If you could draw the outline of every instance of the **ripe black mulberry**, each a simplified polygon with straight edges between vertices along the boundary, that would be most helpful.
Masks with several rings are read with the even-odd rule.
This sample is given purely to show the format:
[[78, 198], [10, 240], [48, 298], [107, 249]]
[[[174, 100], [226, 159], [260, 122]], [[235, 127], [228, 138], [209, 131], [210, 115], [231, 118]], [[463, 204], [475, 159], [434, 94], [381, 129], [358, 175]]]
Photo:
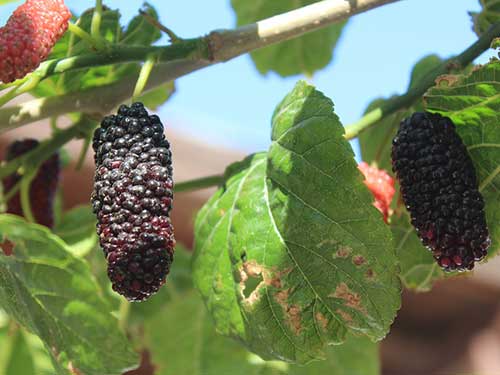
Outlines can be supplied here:
[[[54, 200], [58, 185], [60, 172], [60, 161], [58, 153], [54, 153], [51, 157], [41, 164], [36, 175], [31, 182], [30, 191], [30, 204], [32, 213], [36, 222], [47, 227], [52, 228], [54, 224]], [[6, 160], [10, 161], [36, 148], [40, 143], [32, 138], [13, 142], [7, 149]], [[21, 205], [20, 193], [18, 191], [7, 203], [7, 213], [23, 216], [23, 211]], [[4, 193], [7, 193], [19, 183], [22, 177], [17, 172], [3, 179], [3, 185]]]
[[478, 189], [478, 183], [474, 166], [465, 146], [456, 131], [453, 122], [447, 117], [426, 112], [416, 113], [401, 122], [399, 130], [393, 142], [392, 155], [393, 170], [400, 181], [402, 198], [410, 214], [412, 224], [423, 244], [430, 249], [439, 265], [446, 271], [474, 269], [474, 262], [483, 259], [491, 242], [485, 218], [483, 199]]
[[105, 117], [94, 133], [93, 143], [96, 167], [92, 197], [92, 204], [98, 220], [97, 229], [101, 245], [108, 263], [108, 273], [113, 289], [131, 301], [143, 301], [158, 291], [165, 281], [173, 259], [175, 242], [170, 217], [173, 195], [172, 164], [170, 146], [163, 133], [164, 129], [158, 116], [148, 114], [142, 103], [135, 103], [130, 106], [122, 105], [117, 114]]

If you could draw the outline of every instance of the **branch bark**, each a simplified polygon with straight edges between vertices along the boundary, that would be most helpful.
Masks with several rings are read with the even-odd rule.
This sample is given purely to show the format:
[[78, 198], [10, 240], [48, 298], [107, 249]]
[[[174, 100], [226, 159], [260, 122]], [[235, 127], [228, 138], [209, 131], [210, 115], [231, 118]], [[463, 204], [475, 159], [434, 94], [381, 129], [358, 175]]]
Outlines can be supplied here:
[[87, 54], [56, 60], [45, 61], [34, 73], [42, 79], [55, 74], [62, 73], [74, 70], [112, 64], [143, 61], [148, 55], [157, 54], [159, 63], [166, 63], [180, 60], [197, 61], [190, 71], [182, 69], [167, 76], [169, 80], [181, 76], [205, 66], [226, 61], [243, 54], [277, 43], [297, 37], [346, 19], [353, 15], [400, 0], [324, 0], [319, 2], [251, 24], [230, 30], [214, 30], [206, 36], [192, 39], [178, 40], [172, 45], [161, 47], [149, 47], [118, 45], [110, 46], [107, 51]]
[[[163, 47], [149, 47], [114, 45], [105, 52], [87, 54], [45, 62], [33, 73], [42, 79], [61, 73], [98, 66], [142, 61], [151, 54], [156, 54], [158, 65], [153, 69], [145, 92], [165, 83], [216, 63], [223, 62], [245, 53], [305, 34], [345, 19], [351, 16], [398, 0], [325, 0], [264, 20], [232, 30], [216, 30], [203, 37], [179, 41], [171, 45]], [[119, 82], [69, 94], [32, 100], [17, 106], [0, 108], [0, 132], [4, 131], [46, 118], [73, 112], [95, 113], [103, 115], [112, 110], [115, 106], [131, 97], [138, 76], [131, 76]]]
[[213, 60], [217, 62], [225, 61], [245, 53], [270, 45], [297, 37], [349, 18], [349, 17], [386, 4], [395, 2], [400, 0], [325, 0], [248, 25], [243, 26], [234, 30], [218, 30], [209, 34], [210, 50]]

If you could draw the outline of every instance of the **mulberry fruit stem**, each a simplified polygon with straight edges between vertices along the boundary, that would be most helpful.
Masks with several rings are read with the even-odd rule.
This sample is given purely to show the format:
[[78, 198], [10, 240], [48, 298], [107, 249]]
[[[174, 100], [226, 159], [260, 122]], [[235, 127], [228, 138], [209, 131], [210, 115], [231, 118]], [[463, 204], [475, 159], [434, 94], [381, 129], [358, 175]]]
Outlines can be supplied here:
[[102, 0], [96, 0], [95, 6], [91, 23], [91, 36], [96, 39], [100, 39], [100, 28], [102, 17]]
[[224, 175], [213, 175], [209, 176], [191, 180], [175, 184], [174, 189], [175, 192], [183, 192], [201, 189], [207, 188], [220, 185], [224, 180]]
[[90, 132], [85, 139], [81, 149], [79, 157], [75, 168], [76, 170], [80, 170], [82, 167], [85, 161], [88, 150], [92, 141], [92, 135]]
[[118, 314], [118, 321], [119, 327], [123, 333], [126, 333], [128, 323], [128, 319], [130, 314], [131, 307], [131, 303], [125, 299], [122, 299], [120, 303]]
[[19, 87], [14, 87], [6, 93], [4, 95], [0, 96], [0, 107], [1, 107], [7, 103], [12, 100], [19, 95], [20, 95], [18, 92]]
[[21, 180], [15, 184], [9, 191], [3, 194], [3, 202], [7, 202], [13, 198], [17, 193], [20, 189], [22, 180]]
[[36, 221], [31, 208], [31, 201], [30, 197], [31, 183], [35, 176], [36, 170], [35, 168], [35, 173], [26, 173], [23, 177], [21, 181], [20, 190], [20, 196], [21, 206], [23, 214], [27, 221], [31, 223], [35, 223]]
[[136, 101], [136, 100], [142, 93], [146, 85], [156, 61], [156, 54], [150, 54], [147, 58], [141, 69], [135, 88], [133, 93], [133, 97], [132, 101]]
[[13, 87], [16, 87], [20, 85], [21, 83], [26, 81], [27, 80], [27, 76], [25, 77], [9, 83], [0, 83], [0, 91]]
[[58, 117], [56, 116], [54, 116], [50, 118], [50, 127], [53, 134], [61, 130], [59, 128], [58, 125]]
[[35, 88], [40, 81], [40, 77], [35, 74], [29, 74], [26, 79], [19, 83], [19, 85], [8, 92], [4, 95], [0, 97], [0, 107], [1, 107], [21, 94], [26, 93], [30, 91]]
[[379, 107], [369, 112], [356, 122], [345, 127], [345, 135], [346, 139], [352, 139], [358, 136], [363, 131], [367, 129], [386, 117], [403, 108], [407, 108], [424, 95], [429, 88], [435, 85], [435, 81], [438, 76], [448, 73], [451, 66], [457, 65], [461, 67], [465, 67], [474, 61], [473, 60], [490, 47], [492, 41], [496, 38], [500, 36], [500, 23], [496, 23], [475, 42], [460, 54], [444, 61], [425, 76], [422, 79], [416, 86], [403, 95], [399, 96], [387, 101]]
[[[66, 53], [66, 57], [70, 57], [72, 55], [76, 37], [75, 34], [70, 32], [70, 33], [67, 50]], [[56, 85], [58, 90], [64, 89], [63, 88], [64, 84], [66, 75], [65, 73], [62, 73], [59, 77]], [[82, 18], [78, 18], [75, 23], [76, 26], [79, 26], [81, 19]]]
[[96, 38], [94, 37], [90, 34], [74, 23], [70, 22], [69, 22], [68, 26], [68, 30], [73, 34], [77, 36], [88, 44], [93, 48], [98, 51], [101, 51], [105, 49], [104, 43], [100, 38]]

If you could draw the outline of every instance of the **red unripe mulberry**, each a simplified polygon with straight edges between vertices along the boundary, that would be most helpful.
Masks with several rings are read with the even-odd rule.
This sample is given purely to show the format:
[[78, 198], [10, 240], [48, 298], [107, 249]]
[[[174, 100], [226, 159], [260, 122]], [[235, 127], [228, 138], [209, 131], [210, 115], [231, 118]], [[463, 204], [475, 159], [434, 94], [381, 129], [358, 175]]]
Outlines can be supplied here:
[[65, 5], [63, 0], [27, 0], [24, 4], [17, 8], [11, 16], [4, 27], [0, 28], [0, 81], [7, 83], [22, 78], [37, 68], [42, 61], [46, 59], [55, 44], [67, 29], [71, 13]]
[[365, 162], [363, 162], [358, 165], [359, 170], [363, 173], [365, 179], [364, 183], [372, 193], [375, 199], [374, 205], [383, 215], [384, 220], [387, 224], [390, 212], [390, 205], [395, 192], [394, 184], [394, 180], [386, 171], [369, 165]]

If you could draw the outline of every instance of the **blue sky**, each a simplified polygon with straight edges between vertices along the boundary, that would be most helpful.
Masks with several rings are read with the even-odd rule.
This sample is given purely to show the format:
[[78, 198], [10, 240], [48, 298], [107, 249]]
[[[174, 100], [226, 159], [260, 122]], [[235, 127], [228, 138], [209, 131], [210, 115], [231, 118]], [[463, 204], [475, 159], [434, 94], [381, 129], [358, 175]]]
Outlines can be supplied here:
[[[309, 80], [334, 101], [336, 111], [343, 123], [348, 124], [359, 118], [369, 102], [375, 98], [404, 92], [408, 84], [410, 72], [415, 62], [432, 52], [444, 57], [459, 53], [477, 38], [472, 31], [468, 11], [479, 10], [479, 0], [403, 0], [351, 18], [336, 49], [333, 62]], [[263, 76], [256, 71], [249, 56], [244, 56], [197, 72], [177, 80], [177, 94], [159, 110], [165, 123], [179, 131], [200, 139], [251, 152], [266, 149], [269, 143], [270, 117], [276, 104], [290, 91], [301, 75], [284, 79], [274, 74]], [[196, 37], [216, 28], [229, 28], [235, 26], [235, 17], [230, 6], [230, 0], [209, 1], [195, 0], [150, 0], [160, 13], [161, 21], [182, 37]], [[120, 8], [125, 22], [140, 9], [142, 1], [105, 0], [105, 4], [113, 8]], [[77, 13], [93, 5], [93, 1], [67, 0], [67, 4]], [[3, 7], [0, 21], [4, 22], [12, 9], [21, 2], [17, 2]], [[478, 60], [483, 62], [494, 53], [490, 52]]]

